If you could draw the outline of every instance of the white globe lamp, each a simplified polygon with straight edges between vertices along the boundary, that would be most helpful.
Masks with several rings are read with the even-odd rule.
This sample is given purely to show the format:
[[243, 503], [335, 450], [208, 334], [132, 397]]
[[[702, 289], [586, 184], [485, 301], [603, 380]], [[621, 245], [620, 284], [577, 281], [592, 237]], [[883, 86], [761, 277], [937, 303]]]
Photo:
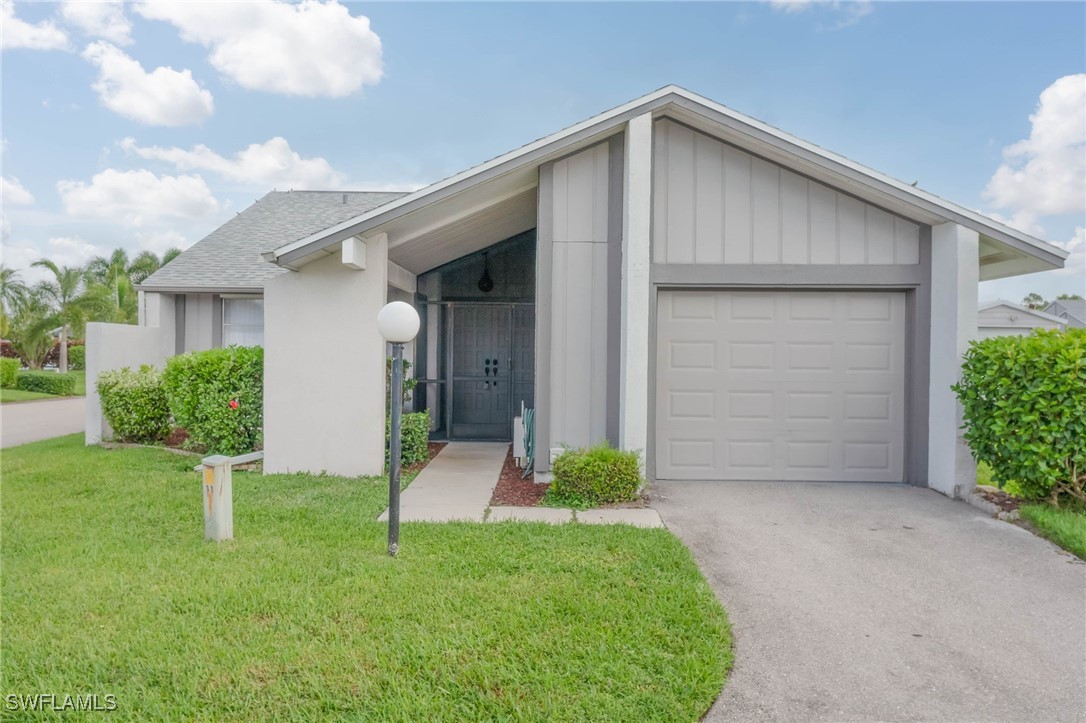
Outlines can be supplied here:
[[377, 315], [377, 325], [379, 332], [385, 340], [391, 343], [406, 343], [415, 338], [420, 328], [420, 318], [416, 310], [409, 304], [402, 301], [395, 301], [385, 305]]

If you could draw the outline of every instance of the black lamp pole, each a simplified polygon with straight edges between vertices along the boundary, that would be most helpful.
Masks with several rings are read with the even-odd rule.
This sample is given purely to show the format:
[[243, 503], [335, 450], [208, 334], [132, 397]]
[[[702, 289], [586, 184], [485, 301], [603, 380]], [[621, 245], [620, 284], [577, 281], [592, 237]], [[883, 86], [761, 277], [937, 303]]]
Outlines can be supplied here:
[[390, 401], [390, 427], [389, 485], [388, 552], [389, 556], [397, 555], [400, 511], [401, 433], [403, 398], [402, 390], [403, 384], [403, 357], [404, 343], [392, 343], [393, 354]]

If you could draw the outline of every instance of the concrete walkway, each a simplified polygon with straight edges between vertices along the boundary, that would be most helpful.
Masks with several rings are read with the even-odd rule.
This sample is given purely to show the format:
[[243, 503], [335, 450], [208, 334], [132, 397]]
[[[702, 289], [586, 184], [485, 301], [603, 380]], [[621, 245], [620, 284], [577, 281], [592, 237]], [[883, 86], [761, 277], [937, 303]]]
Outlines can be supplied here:
[[[646, 508], [579, 510], [559, 508], [498, 506], [490, 508], [489, 501], [500, 476], [509, 447], [507, 443], [454, 442], [448, 444], [419, 474], [401, 494], [400, 518], [402, 522], [419, 521], [435, 522], [458, 521], [494, 522], [507, 521], [525, 521], [558, 524], [577, 522], [592, 524], [610, 524], [623, 523], [643, 527], [664, 527], [659, 515], [655, 510]], [[388, 515], [387, 508], [378, 519], [386, 522]]]
[[85, 425], [85, 396], [64, 399], [7, 403], [0, 405], [0, 449], [84, 431]]
[[670, 528], [686, 543], [728, 611], [735, 638], [735, 665], [707, 721], [926, 720], [951, 721], [1086, 721], [1086, 564], [1026, 531], [929, 490], [898, 485], [753, 482], [658, 483], [652, 499]]

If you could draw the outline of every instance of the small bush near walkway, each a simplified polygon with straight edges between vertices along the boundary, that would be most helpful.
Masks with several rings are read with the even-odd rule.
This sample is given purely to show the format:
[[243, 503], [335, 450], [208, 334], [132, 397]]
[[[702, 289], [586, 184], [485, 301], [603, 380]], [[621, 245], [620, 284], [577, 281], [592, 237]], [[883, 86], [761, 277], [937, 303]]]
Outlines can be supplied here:
[[263, 368], [263, 349], [259, 347], [232, 347], [189, 353], [170, 358], [162, 375], [166, 397], [176, 425], [188, 431], [192, 444], [205, 448], [210, 453], [233, 455], [254, 451], [262, 442]]
[[97, 387], [104, 415], [118, 440], [143, 443], [161, 443], [171, 431], [171, 418], [163, 385], [161, 371], [149, 366], [145, 366], [136, 372], [128, 368], [103, 372], [98, 376]]
[[36, 392], [61, 396], [70, 396], [75, 394], [75, 379], [70, 376], [52, 372], [32, 371], [25, 371], [17, 373], [16, 388], [25, 391]]
[[[429, 449], [428, 445], [429, 437], [430, 418], [429, 413], [425, 412], [402, 414], [401, 449], [401, 464], [408, 465], [429, 460]], [[386, 465], [389, 460], [391, 419], [386, 418], [385, 457]]]
[[21, 367], [21, 363], [18, 359], [4, 358], [0, 360], [0, 388], [12, 389], [16, 388], [18, 373]]
[[552, 470], [552, 482], [544, 500], [549, 505], [585, 508], [599, 505], [632, 501], [636, 498], [642, 484], [639, 455], [635, 452], [618, 450], [605, 444], [585, 449], [572, 449], [565, 452], [555, 460]]
[[1062, 496], [1086, 503], [1086, 328], [1063, 331], [1039, 331], [1027, 336], [997, 337], [973, 342], [965, 356], [961, 382], [953, 387], [963, 406], [966, 439], [975, 458], [991, 467], [992, 478], [1000, 487], [1013, 480], [1024, 498], [1059, 503]]

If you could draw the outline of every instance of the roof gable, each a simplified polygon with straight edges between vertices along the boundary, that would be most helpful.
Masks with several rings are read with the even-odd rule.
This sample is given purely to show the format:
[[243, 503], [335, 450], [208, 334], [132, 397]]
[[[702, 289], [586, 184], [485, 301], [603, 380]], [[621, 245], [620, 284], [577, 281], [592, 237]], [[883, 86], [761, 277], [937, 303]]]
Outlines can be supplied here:
[[[986, 320], [984, 312], [997, 311], [1001, 309], [1009, 310], [1018, 316], [1030, 316], [1042, 320], [1064, 324], [1066, 320], [1045, 311], [1037, 310], [1005, 300], [1000, 299], [982, 304], [978, 307], [978, 327], [990, 326], [979, 322]], [[993, 318], [991, 326], [1004, 326]]]

